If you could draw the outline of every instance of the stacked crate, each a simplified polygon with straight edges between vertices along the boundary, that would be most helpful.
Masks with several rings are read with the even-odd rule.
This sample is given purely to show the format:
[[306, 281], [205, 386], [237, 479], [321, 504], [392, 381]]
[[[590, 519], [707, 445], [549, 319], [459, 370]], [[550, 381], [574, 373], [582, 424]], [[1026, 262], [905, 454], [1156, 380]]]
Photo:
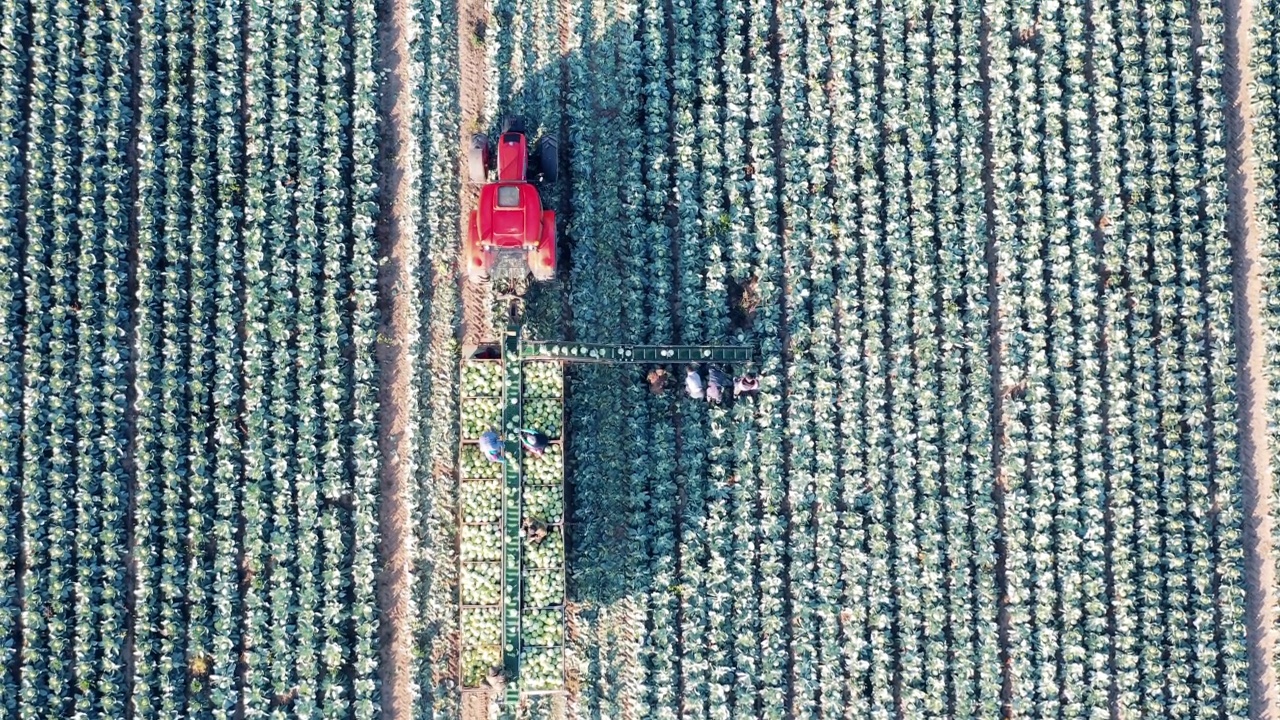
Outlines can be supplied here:
[[[563, 407], [564, 395], [563, 365], [558, 361], [517, 361], [518, 355], [506, 351], [502, 359], [464, 359], [461, 366], [459, 474], [461, 670], [464, 691], [483, 688], [491, 668], [502, 668], [506, 681], [506, 702], [514, 702], [520, 695], [562, 692], [564, 685], [564, 609], [566, 585]], [[536, 429], [552, 439], [542, 458], [519, 450], [519, 429]], [[492, 462], [479, 450], [478, 439], [487, 430], [497, 430], [504, 441], [505, 463]], [[535, 526], [545, 528], [546, 536], [534, 543], [527, 530]]]
[[[520, 673], [522, 691], [532, 694], [562, 690], [564, 681], [565, 521], [563, 414], [563, 368], [559, 361], [522, 362], [524, 427], [541, 431], [553, 440], [541, 458], [525, 453], [522, 492], [522, 524], [526, 529], [523, 533]], [[537, 543], [531, 542], [527, 529], [535, 525], [545, 527], [547, 535]]]
[[481, 687], [492, 667], [502, 665], [501, 626], [502, 560], [502, 465], [490, 461], [480, 452], [477, 442], [483, 431], [499, 428], [503, 367], [500, 360], [463, 360], [461, 371], [462, 396], [460, 406], [461, 445], [459, 454], [461, 542], [460, 551], [461, 666], [463, 687]]

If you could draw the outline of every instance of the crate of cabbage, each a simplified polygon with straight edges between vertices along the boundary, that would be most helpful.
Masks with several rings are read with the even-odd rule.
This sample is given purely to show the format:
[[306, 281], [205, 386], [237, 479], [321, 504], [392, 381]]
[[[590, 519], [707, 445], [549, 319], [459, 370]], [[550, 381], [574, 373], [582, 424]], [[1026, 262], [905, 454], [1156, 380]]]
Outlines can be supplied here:
[[530, 361], [522, 363], [523, 387], [523, 395], [527, 398], [561, 398], [563, 394], [563, 370], [560, 362], [552, 361]]
[[[502, 402], [503, 384], [500, 360], [469, 360], [462, 364], [462, 389], [460, 405], [461, 436], [465, 440], [477, 440], [485, 431], [500, 429], [502, 422]], [[523, 362], [523, 391], [522, 418], [524, 427], [535, 429], [556, 440], [561, 436], [563, 408], [563, 372], [559, 362]]]
[[[501, 610], [499, 606], [502, 585], [501, 558], [501, 526], [495, 523], [475, 524], [463, 524], [460, 536], [460, 553], [461, 561], [459, 591], [462, 683], [464, 687], [475, 688], [483, 684], [492, 668], [501, 662]], [[491, 518], [492, 499], [483, 499], [479, 510], [463, 508], [463, 516]], [[496, 480], [463, 482], [464, 491], [475, 497], [474, 489], [488, 490], [490, 483], [496, 488]]]
[[468, 359], [463, 362], [461, 369], [461, 396], [466, 397], [499, 397], [502, 392], [502, 361], [497, 359]]
[[540, 456], [525, 454], [521, 489], [522, 519], [526, 528], [522, 544], [520, 688], [526, 695], [560, 692], [564, 686], [564, 659], [565, 547], [564, 522], [566, 510], [564, 500], [563, 365], [556, 361], [530, 361], [522, 364], [523, 392], [523, 423], [525, 427], [537, 429], [554, 440]]
[[462, 439], [467, 440], [478, 440], [483, 433], [490, 430], [497, 430], [501, 425], [501, 399], [484, 397], [462, 398], [460, 405]]
[[486, 680], [492, 668], [501, 663], [501, 634], [500, 611], [499, 607], [461, 607], [462, 651], [461, 668], [463, 686], [467, 688], [480, 687]]
[[[540, 526], [537, 532], [527, 533], [523, 545], [521, 636], [520, 667], [522, 691], [531, 694], [557, 692], [563, 687], [565, 574], [564, 534], [562, 525]], [[525, 517], [530, 517], [532, 510], [549, 507], [562, 513], [563, 486], [557, 485], [546, 487], [529, 487], [525, 489]]]
[[[503, 390], [502, 360], [497, 359], [473, 359], [464, 360], [461, 370], [461, 397], [501, 397]], [[557, 361], [530, 361], [522, 363], [523, 395], [527, 398], [563, 398], [563, 375], [562, 364]]]
[[[459, 596], [461, 635], [461, 661], [462, 683], [465, 688], [481, 688], [492, 668], [501, 663], [501, 611], [500, 606], [502, 582], [501, 560], [501, 526], [495, 522], [491, 524], [463, 524], [460, 545], [461, 566], [459, 580]], [[481, 501], [482, 511], [468, 510], [466, 497], [476, 497], [475, 489], [482, 489], [487, 492], [490, 485], [498, 492], [498, 507], [501, 497], [496, 480], [463, 482], [464, 497], [462, 514], [490, 518], [493, 500], [488, 498]]]
[[522, 614], [522, 628], [521, 672], [524, 689], [533, 693], [558, 690], [563, 682], [564, 648], [564, 618], [562, 608], [526, 609]]

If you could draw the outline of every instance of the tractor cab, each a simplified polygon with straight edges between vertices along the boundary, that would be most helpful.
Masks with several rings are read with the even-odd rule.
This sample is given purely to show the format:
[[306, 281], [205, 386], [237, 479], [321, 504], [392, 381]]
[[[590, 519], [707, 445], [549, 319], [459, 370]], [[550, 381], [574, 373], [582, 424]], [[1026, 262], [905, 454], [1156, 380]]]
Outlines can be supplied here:
[[[530, 274], [538, 281], [554, 280], [556, 269], [555, 212], [543, 209], [539, 192], [530, 180], [530, 161], [526, 136], [516, 123], [511, 122], [500, 135], [497, 150], [495, 181], [489, 183], [490, 163], [487, 135], [473, 136], [469, 159], [471, 182], [482, 185], [476, 209], [470, 213], [462, 260], [471, 282], [484, 283], [496, 278], [520, 279]], [[540, 143], [537, 158], [539, 180], [553, 182], [557, 174], [557, 148], [553, 139], [546, 137]]]

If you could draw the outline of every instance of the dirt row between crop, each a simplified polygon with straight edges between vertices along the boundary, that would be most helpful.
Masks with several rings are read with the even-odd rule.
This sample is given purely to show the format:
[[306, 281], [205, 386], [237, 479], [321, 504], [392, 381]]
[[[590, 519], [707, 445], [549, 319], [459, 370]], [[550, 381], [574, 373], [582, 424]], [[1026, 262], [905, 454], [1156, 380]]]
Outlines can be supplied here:
[[378, 578], [381, 702], [383, 716], [394, 720], [414, 716], [413, 668], [415, 615], [413, 571], [416, 543], [411, 511], [415, 489], [413, 471], [415, 408], [414, 349], [419, 331], [415, 288], [419, 260], [417, 179], [420, 163], [416, 96], [418, 74], [412, 48], [419, 34], [412, 0], [388, 0], [380, 4], [379, 41], [384, 80], [382, 99], [383, 129], [380, 148], [381, 178], [378, 235], [381, 247], [379, 281], [381, 324], [377, 346], [379, 368], [379, 448], [381, 459], [379, 518], [381, 565]]
[[[458, 155], [457, 160], [460, 175], [459, 236], [463, 243], [467, 237], [467, 220], [478, 199], [478, 189], [467, 182], [467, 151], [471, 134], [480, 131], [484, 124], [483, 111], [487, 89], [485, 43], [490, 22], [488, 3], [484, 0], [457, 0], [458, 15], [459, 101]], [[467, 281], [464, 267], [458, 278], [462, 308], [459, 336], [463, 345], [475, 345], [490, 339], [487, 293]], [[468, 693], [462, 697], [461, 720], [487, 720], [490, 701], [487, 693]]]
[[[458, 41], [460, 68], [459, 84], [460, 122], [458, 138], [458, 159], [461, 184], [459, 227], [461, 241], [466, 242], [468, 230], [467, 223], [470, 212], [475, 206], [478, 199], [478, 187], [468, 183], [467, 153], [471, 134], [484, 131], [483, 111], [487, 89], [485, 43], [492, 40], [488, 37], [490, 24], [489, 9], [485, 0], [458, 0]], [[463, 305], [460, 338], [465, 346], [493, 340], [487, 291], [467, 281], [464, 267], [458, 278]]]
[[1254, 218], [1257, 199], [1252, 132], [1255, 124], [1247, 90], [1252, 82], [1249, 60], [1252, 48], [1250, 32], [1253, 0], [1225, 0], [1223, 7], [1226, 21], [1224, 90], [1226, 95], [1228, 209], [1229, 215], [1228, 233], [1232, 248], [1235, 337], [1237, 346], [1240, 452], [1243, 491], [1246, 610], [1246, 634], [1248, 646], [1250, 717], [1259, 720], [1280, 719], [1280, 701], [1273, 662], [1275, 643], [1275, 568], [1272, 556], [1270, 502], [1272, 479], [1266, 410], [1267, 394], [1265, 329], [1263, 325], [1262, 274], [1259, 228]]

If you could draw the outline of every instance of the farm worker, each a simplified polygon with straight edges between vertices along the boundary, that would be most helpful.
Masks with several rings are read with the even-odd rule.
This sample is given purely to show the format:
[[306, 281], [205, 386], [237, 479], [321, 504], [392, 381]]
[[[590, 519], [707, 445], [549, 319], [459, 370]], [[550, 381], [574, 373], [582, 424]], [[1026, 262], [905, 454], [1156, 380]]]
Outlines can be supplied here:
[[708, 401], [717, 403], [721, 402], [723, 390], [729, 387], [732, 381], [730, 377], [722, 371], [714, 367], [710, 367], [708, 374], [708, 383], [706, 393]]
[[711, 403], [719, 404], [722, 399], [722, 387], [714, 382], [709, 382], [706, 388], [705, 393], [706, 400]]
[[655, 368], [648, 373], [647, 380], [649, 384], [650, 392], [654, 395], [660, 395], [663, 393], [666, 380], [668, 374], [663, 368]]
[[506, 682], [504, 669], [500, 666], [492, 666], [486, 680], [487, 684], [494, 690], [497, 696], [501, 696], [505, 692]]
[[498, 434], [491, 430], [482, 434], [479, 439], [479, 448], [491, 462], [502, 462], [503, 456], [502, 442]]
[[536, 457], [542, 457], [550, 442], [549, 437], [539, 431], [531, 429], [520, 429], [520, 440], [525, 449]]
[[691, 368], [687, 371], [685, 383], [687, 395], [694, 399], [701, 399], [705, 397], [705, 393], [702, 380], [695, 369]]
[[748, 375], [744, 375], [735, 379], [734, 387], [735, 395], [741, 395], [750, 392], [756, 392], [759, 388], [759, 382], [757, 378]]
[[539, 519], [526, 517], [523, 524], [523, 528], [529, 543], [535, 545], [540, 543], [547, 537], [548, 533], [547, 524]]

